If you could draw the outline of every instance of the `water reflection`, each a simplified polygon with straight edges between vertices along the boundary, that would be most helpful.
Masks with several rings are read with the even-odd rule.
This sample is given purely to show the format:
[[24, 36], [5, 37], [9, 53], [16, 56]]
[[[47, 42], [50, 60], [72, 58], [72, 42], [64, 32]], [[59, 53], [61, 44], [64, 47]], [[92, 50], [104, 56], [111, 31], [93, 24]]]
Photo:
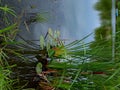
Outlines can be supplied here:
[[[25, 10], [25, 14], [26, 13], [30, 15], [32, 13], [44, 13], [45, 11], [48, 21], [43, 23], [31, 23], [33, 24], [29, 25], [30, 33], [27, 32], [24, 28], [25, 28], [24, 22], [21, 27], [21, 28], [25, 30], [22, 30], [21, 32], [22, 36], [27, 39], [39, 40], [39, 38], [41, 34], [45, 35], [48, 29], [48, 28], [52, 28], [54, 30], [60, 30], [61, 32], [61, 37], [65, 39], [69, 39], [69, 41], [74, 41], [72, 40], [80, 39], [84, 37], [90, 33], [94, 31], [94, 29], [100, 25], [99, 17], [98, 16], [98, 12], [94, 10], [93, 6], [96, 2], [98, 0], [87, 1], [87, 2], [84, 0], [74, 0], [76, 1], [70, 0], [34, 0], [36, 1], [29, 0], [21, 1], [23, 0], [19, 1], [19, 6], [18, 3], [13, 3], [19, 8], [16, 8], [18, 12], [22, 10]], [[88, 42], [93, 40], [93, 35], [92, 35], [85, 41]]]

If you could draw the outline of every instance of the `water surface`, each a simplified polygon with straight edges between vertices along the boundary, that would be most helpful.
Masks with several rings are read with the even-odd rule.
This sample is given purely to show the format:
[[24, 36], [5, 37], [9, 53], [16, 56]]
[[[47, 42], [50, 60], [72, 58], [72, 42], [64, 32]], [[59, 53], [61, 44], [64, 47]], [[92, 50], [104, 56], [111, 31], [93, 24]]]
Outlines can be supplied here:
[[[77, 40], [75, 39], [80, 39], [84, 37], [92, 32], [94, 32], [94, 29], [100, 25], [100, 21], [99, 19], [98, 12], [94, 10], [93, 6], [97, 0], [90, 0], [86, 2], [85, 0], [33, 0], [25, 0], [23, 1], [21, 0], [21, 2], [15, 2], [15, 5], [18, 7], [16, 8], [19, 14], [19, 11], [25, 10], [26, 14], [35, 13], [45, 13], [47, 17], [48, 21], [43, 23], [31, 23], [33, 24], [29, 25], [30, 31], [30, 33], [27, 32], [24, 27], [25, 27], [24, 24], [21, 26], [23, 30], [21, 30], [21, 34], [27, 39], [39, 40], [39, 38], [41, 34], [45, 35], [47, 32], [48, 28], [52, 28], [54, 30], [60, 30], [61, 34], [61, 36], [63, 39], [67, 39], [70, 41]], [[88, 42], [93, 41], [94, 36], [92, 35], [85, 41]]]

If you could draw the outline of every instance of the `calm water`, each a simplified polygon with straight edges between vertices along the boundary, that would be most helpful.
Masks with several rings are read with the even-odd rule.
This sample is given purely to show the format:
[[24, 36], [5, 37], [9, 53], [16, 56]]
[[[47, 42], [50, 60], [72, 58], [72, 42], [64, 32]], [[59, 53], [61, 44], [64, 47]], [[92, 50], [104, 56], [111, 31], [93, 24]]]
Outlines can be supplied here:
[[[18, 0], [18, 3], [17, 0], [10, 0], [12, 1], [5, 0], [10, 4], [14, 4], [15, 8], [20, 15], [20, 12], [24, 10], [25, 12], [23, 19], [29, 18], [30, 15], [31, 17], [31, 13], [44, 13], [46, 16], [48, 20], [47, 22], [43, 23], [33, 23], [28, 26], [30, 30], [30, 32], [29, 34], [25, 28], [24, 22], [23, 24], [22, 22], [20, 34], [25, 38], [31, 40], [29, 39], [35, 40], [39, 40], [39, 38], [41, 34], [45, 35], [47, 32], [48, 28], [52, 28], [54, 30], [60, 30], [61, 34], [61, 36], [63, 39], [67, 39], [70, 41], [77, 40], [75, 39], [80, 39], [84, 37], [94, 31], [94, 29], [100, 25], [99, 23], [100, 23], [97, 11], [93, 10], [93, 7], [94, 3], [98, 0], [91, 0], [87, 2], [84, 0], [33, 0]], [[86, 41], [88, 42], [93, 40], [94, 35], [91, 35]]]
[[[84, 0], [33, 0], [35, 1], [31, 0], [6, 0], [4, 1], [9, 2], [10, 6], [12, 4], [14, 4], [16, 10], [19, 15], [23, 9], [25, 12], [23, 16], [23, 19], [26, 20], [33, 14], [31, 13], [44, 13], [44, 14], [47, 18], [48, 21], [43, 23], [33, 23], [28, 26], [30, 30], [30, 32], [28, 32], [25, 28], [24, 22], [23, 24], [22, 22], [20, 33], [23, 37], [29, 40], [31, 39], [34, 40], [39, 40], [39, 38], [41, 34], [44, 35], [47, 33], [48, 28], [52, 28], [54, 30], [60, 30], [61, 34], [61, 36], [63, 39], [67, 39], [70, 41], [77, 40], [75, 39], [80, 39], [84, 37], [90, 33], [93, 32], [95, 28], [100, 26], [100, 22], [98, 14], [98, 12], [93, 9], [93, 6], [97, 0], [88, 0], [88, 2], [87, 2]], [[113, 33], [115, 33], [115, 16], [114, 12], [115, 12], [114, 6], [113, 4], [112, 13], [112, 21]], [[88, 42], [93, 40], [94, 35], [91, 35], [86, 41]], [[115, 1], [113, 0], [112, 0], [113, 2]], [[113, 40], [114, 42], [114, 37]]]

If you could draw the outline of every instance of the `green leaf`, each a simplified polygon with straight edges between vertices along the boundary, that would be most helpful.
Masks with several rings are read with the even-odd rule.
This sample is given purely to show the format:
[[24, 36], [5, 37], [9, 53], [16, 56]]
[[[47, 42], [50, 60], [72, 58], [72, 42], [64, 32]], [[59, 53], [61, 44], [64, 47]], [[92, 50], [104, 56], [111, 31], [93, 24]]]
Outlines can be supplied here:
[[3, 12], [8, 13], [14, 16], [15, 17], [17, 17], [14, 10], [10, 8], [6, 5], [4, 7], [0, 7], [0, 10], [5, 11]]
[[40, 39], [40, 45], [42, 49], [44, 49], [45, 43], [44, 38], [41, 34]]
[[52, 57], [55, 53], [55, 51], [51, 49], [49, 49], [48, 52], [49, 57]]
[[1, 30], [0, 29], [0, 34], [3, 33], [7, 32], [8, 31], [13, 30], [16, 26], [16, 24], [14, 24], [12, 25], [7, 27]]
[[4, 42], [1, 44], [6, 45], [16, 45], [21, 44], [21, 42], [11, 41], [7, 41], [9, 42]]
[[57, 86], [58, 88], [67, 89], [68, 90], [69, 86], [70, 88], [70, 83], [63, 83], [59, 86]]
[[116, 70], [105, 82], [107, 82], [113, 78], [114, 76], [120, 72], [120, 68]]
[[36, 70], [37, 74], [40, 74], [42, 71], [42, 65], [43, 64], [39, 63], [36, 65]]

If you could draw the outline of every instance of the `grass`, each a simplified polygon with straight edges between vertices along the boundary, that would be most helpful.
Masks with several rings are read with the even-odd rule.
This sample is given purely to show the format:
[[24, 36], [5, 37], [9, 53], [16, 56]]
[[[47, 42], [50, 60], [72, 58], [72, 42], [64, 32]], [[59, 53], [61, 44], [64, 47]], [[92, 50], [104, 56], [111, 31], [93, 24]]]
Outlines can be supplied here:
[[[4, 25], [0, 27], [0, 90], [14, 90], [14, 87], [13, 86], [16, 82], [16, 80], [11, 79], [12, 70], [10, 69], [14, 66], [9, 65], [8, 61], [6, 61], [10, 58], [8, 54], [8, 53], [5, 52], [5, 50], [8, 45], [11, 40], [12, 42], [12, 36], [10, 36], [10, 33], [15, 31], [16, 29], [17, 24], [12, 24], [10, 25], [9, 21], [8, 16], [11, 15], [15, 17], [16, 17], [15, 11], [10, 8], [6, 5], [4, 6], [0, 6], [1, 15], [2, 21]], [[2, 4], [2, 1], [1, 2]]]
[[10, 67], [6, 67], [0, 66], [0, 82], [1, 80], [0, 85], [0, 90], [13, 90], [13, 86], [15, 82], [15, 81], [10, 78], [11, 73], [12, 73], [10, 69]]
[[[0, 82], [0, 90], [14, 90], [13, 85], [15, 81], [10, 77], [11, 73], [12, 73], [11, 68], [8, 62], [6, 61], [8, 60], [14, 56], [15, 57], [19, 59], [19, 58], [23, 60], [30, 59], [25, 56], [31, 56], [36, 57], [36, 55], [39, 55], [41, 60], [36, 66], [36, 70], [37, 74], [41, 76], [42, 75], [47, 82], [48, 83], [39, 82], [38, 86], [42, 86], [42, 88], [48, 86], [48, 88], [54, 87], [57, 90], [119, 90], [120, 82], [120, 75], [119, 70], [120, 72], [119, 54], [120, 54], [118, 50], [120, 45], [119, 42], [120, 37], [119, 36], [119, 26], [120, 19], [118, 15], [117, 21], [117, 25], [116, 50], [116, 57], [117, 61], [113, 62], [111, 62], [112, 58], [111, 57], [111, 45], [109, 48], [109, 41], [108, 43], [104, 42], [100, 42], [94, 47], [90, 48], [90, 45], [94, 42], [86, 43], [83, 42], [86, 38], [90, 36], [92, 34], [90, 34], [83, 38], [84, 39], [74, 41], [66, 45], [62, 41], [59, 36], [60, 32], [59, 31], [53, 32], [50, 28], [48, 31], [48, 37], [41, 36], [40, 39], [40, 46], [39, 44], [37, 48], [35, 45], [32, 41], [29, 41], [25, 40], [21, 35], [20, 38], [25, 42], [19, 42], [15, 41], [16, 29], [19, 26], [16, 24], [7, 25], [7, 26], [0, 30], [0, 38], [3, 38], [2, 39], [0, 47]], [[12, 16], [16, 16], [14, 11], [9, 8], [7, 7], [9, 6], [2, 6], [1, 5], [0, 10], [6, 14], [11, 14]], [[46, 20], [39, 15], [38, 15], [37, 20], [43, 21]], [[41, 61], [44, 60], [48, 57], [51, 61], [44, 62]], [[42, 71], [43, 66], [48, 68], [48, 70], [46, 71]], [[11, 35], [8, 34], [11, 33], [15, 33], [15, 34]], [[4, 23], [7, 24], [5, 23], [10, 21], [9, 20]], [[22, 89], [25, 90], [30, 90], [28, 89]], [[17, 87], [21, 87], [23, 86], [19, 86]], [[47, 73], [45, 74], [42, 73]], [[54, 74], [52, 75], [49, 74]]]

